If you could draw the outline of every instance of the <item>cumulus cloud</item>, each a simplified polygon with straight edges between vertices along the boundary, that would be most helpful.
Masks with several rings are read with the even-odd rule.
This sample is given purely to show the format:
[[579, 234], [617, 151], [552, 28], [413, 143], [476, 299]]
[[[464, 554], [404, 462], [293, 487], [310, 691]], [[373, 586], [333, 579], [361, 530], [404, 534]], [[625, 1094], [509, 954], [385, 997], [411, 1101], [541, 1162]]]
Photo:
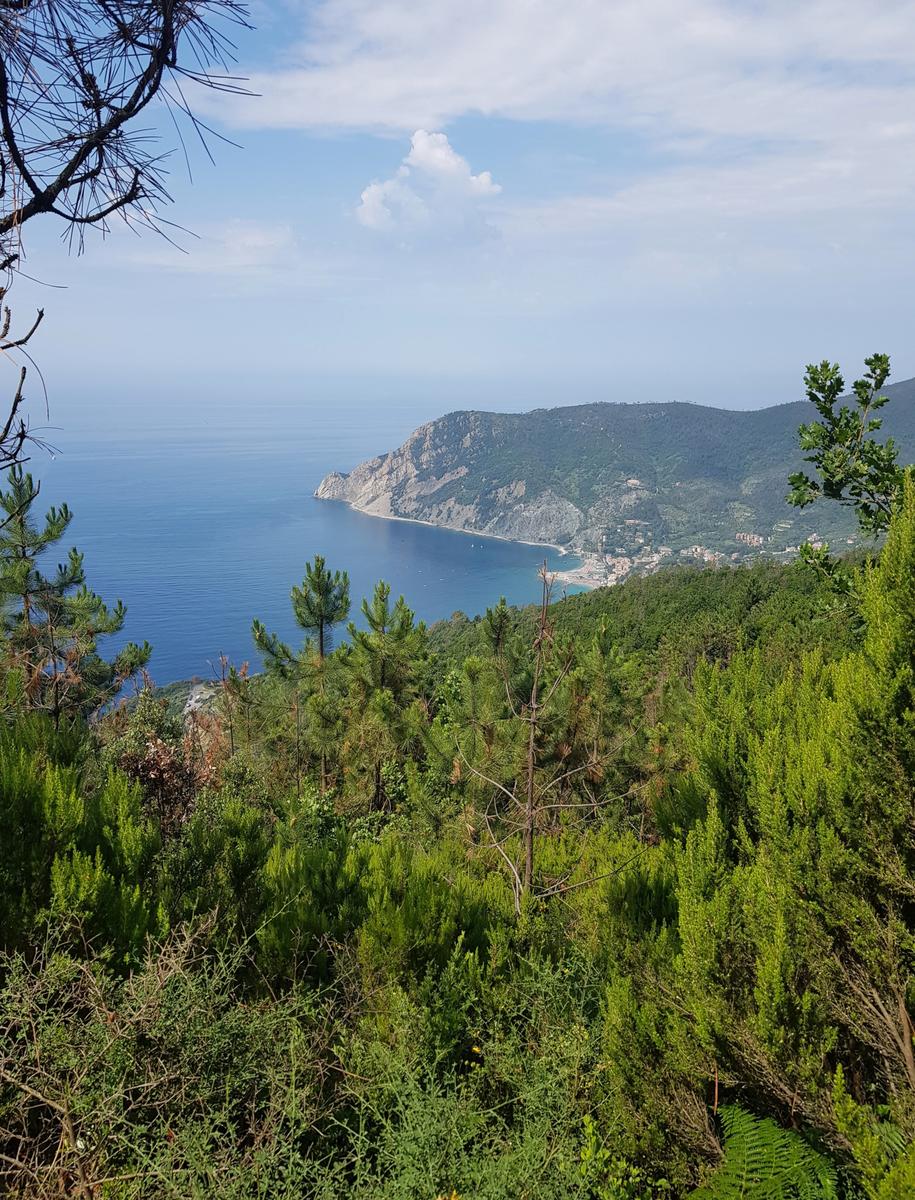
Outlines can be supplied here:
[[[501, 302], [511, 312], [532, 295], [547, 309], [565, 305], [581, 312], [618, 301], [622, 313], [643, 302], [649, 315], [679, 292], [695, 296], [690, 312], [703, 312], [712, 293], [769, 296], [774, 309], [806, 301], [806, 315], [850, 310], [864, 294], [874, 306], [873, 265], [904, 281], [915, 265], [911, 220], [915, 175], [915, 4], [901, 0], [823, 0], [563, 0], [439, 0], [422, 6], [408, 0], [288, 0], [281, 53], [260, 68], [242, 64], [258, 99], [206, 95], [201, 102], [228, 124], [265, 128], [367, 132], [413, 139], [409, 152], [363, 191], [355, 213], [362, 226], [389, 236], [358, 240], [358, 254], [381, 271], [390, 242], [422, 243], [499, 233], [500, 243], [487, 255], [454, 256], [451, 271], [436, 273], [423, 297], [467, 291], [478, 310]], [[491, 142], [512, 166], [511, 188], [497, 196], [492, 178], [457, 154], [442, 130], [460, 147], [460, 122], [469, 118], [475, 129], [491, 118]], [[425, 286], [424, 254], [415, 254], [397, 277]], [[521, 123], [543, 123], [539, 129], [519, 131]]]
[[373, 230], [406, 234], [428, 233], [449, 236], [459, 232], [478, 235], [492, 230], [486, 219], [485, 202], [499, 194], [501, 189], [488, 170], [474, 175], [469, 163], [453, 149], [445, 133], [419, 130], [413, 134], [409, 151], [393, 176], [386, 180], [369, 184], [362, 192], [356, 216], [362, 225]]
[[[780, 221], [799, 231], [806, 214], [842, 212], [847, 235], [873, 221], [873, 213], [908, 213], [915, 178], [915, 59], [915, 7], [910, 0], [873, 0], [863, 16], [860, 0], [626, 0], [446, 0], [418, 7], [412, 0], [323, 0], [301, 8], [300, 32], [269, 70], [250, 71], [256, 101], [218, 96], [222, 116], [241, 125], [281, 128], [398, 131], [439, 129], [465, 116], [575, 124], [625, 132], [644, 152], [626, 168], [590, 176], [588, 195], [563, 187], [559, 163], [549, 177], [549, 198], [516, 195], [484, 219], [507, 235], [576, 232], [594, 237], [636, 223], [643, 238], [677, 236], [686, 245], [697, 222], [712, 234], [724, 224]], [[442, 134], [426, 134], [391, 177], [366, 187], [357, 213], [364, 226], [392, 231], [438, 228], [480, 212], [495, 186], [486, 173], [475, 176]], [[462, 201], [443, 203], [449, 178]]]
[[410, 152], [404, 161], [407, 168], [412, 167], [430, 177], [454, 187], [457, 191], [474, 196], [494, 195], [501, 191], [500, 185], [495, 184], [489, 171], [484, 171], [477, 175], [472, 173], [466, 160], [455, 152], [444, 133], [431, 133], [418, 129], [413, 135]]

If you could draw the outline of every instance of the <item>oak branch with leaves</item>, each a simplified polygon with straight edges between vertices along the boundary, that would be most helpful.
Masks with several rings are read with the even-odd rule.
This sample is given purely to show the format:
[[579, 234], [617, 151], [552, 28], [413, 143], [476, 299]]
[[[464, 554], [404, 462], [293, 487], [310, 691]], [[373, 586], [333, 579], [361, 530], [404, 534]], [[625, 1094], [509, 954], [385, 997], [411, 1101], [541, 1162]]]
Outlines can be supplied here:
[[[816, 470], [813, 475], [801, 470], [788, 477], [791, 490], [787, 498], [791, 504], [802, 509], [824, 498], [854, 510], [862, 533], [876, 538], [886, 533], [901, 496], [906, 469], [898, 464], [898, 450], [892, 438], [881, 441], [876, 436], [882, 428], [882, 417], [877, 415], [890, 399], [880, 392], [890, 375], [890, 356], [876, 353], [865, 360], [865, 374], [852, 385], [851, 403], [845, 403], [845, 382], [838, 365], [827, 361], [807, 366], [805, 377], [807, 399], [816, 407], [821, 419], [800, 426], [799, 438], [806, 462]], [[848, 575], [830, 554], [828, 546], [815, 548], [807, 543], [801, 550], [804, 560], [832, 578], [842, 590], [848, 590]]]

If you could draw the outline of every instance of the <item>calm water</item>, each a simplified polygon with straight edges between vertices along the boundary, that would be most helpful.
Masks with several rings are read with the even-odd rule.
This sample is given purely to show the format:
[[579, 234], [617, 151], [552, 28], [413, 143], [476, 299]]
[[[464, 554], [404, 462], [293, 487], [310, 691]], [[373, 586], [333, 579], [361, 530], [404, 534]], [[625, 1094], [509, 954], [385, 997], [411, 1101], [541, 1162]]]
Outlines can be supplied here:
[[[251, 618], [257, 616], [287, 639], [299, 642], [289, 603], [290, 586], [302, 579], [304, 561], [319, 553], [350, 574], [354, 609], [379, 578], [387, 580], [427, 622], [461, 610], [476, 615], [504, 594], [511, 603], [536, 600], [543, 549], [357, 514], [342, 504], [315, 501], [311, 494], [320, 478], [331, 469], [348, 469], [361, 460], [398, 444], [418, 422], [438, 412], [412, 405], [394, 411], [337, 405], [318, 416], [307, 405], [290, 403], [259, 408], [261, 419], [252, 420], [248, 412], [179, 404], [146, 420], [133, 417], [129, 428], [117, 428], [122, 422], [100, 420], [54, 434], [59, 451], [53, 460], [37, 456], [32, 467], [42, 481], [41, 508], [66, 500], [74, 514], [71, 539], [84, 553], [89, 584], [111, 602], [119, 596], [129, 608], [124, 637], [153, 643], [152, 675], [161, 684], [195, 676], [210, 677], [220, 653], [259, 666], [250, 637]], [[550, 566], [559, 564], [559, 556], [549, 553]]]

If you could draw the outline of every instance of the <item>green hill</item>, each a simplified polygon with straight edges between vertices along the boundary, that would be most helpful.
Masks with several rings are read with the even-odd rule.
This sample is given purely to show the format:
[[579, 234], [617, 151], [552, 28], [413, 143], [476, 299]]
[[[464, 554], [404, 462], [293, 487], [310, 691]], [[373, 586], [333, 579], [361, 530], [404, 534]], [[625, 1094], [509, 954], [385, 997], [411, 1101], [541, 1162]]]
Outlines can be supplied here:
[[[758, 536], [768, 552], [782, 553], [813, 535], [843, 540], [854, 536], [855, 524], [843, 511], [795, 510], [785, 504], [788, 475], [802, 464], [797, 445], [797, 426], [815, 416], [812, 405], [801, 402], [752, 411], [735, 411], [674, 402], [637, 404], [598, 403], [513, 414], [457, 411], [420, 427], [400, 448], [361, 465], [347, 475], [333, 473], [323, 480], [315, 495], [343, 501], [374, 515], [425, 520], [434, 524], [517, 539], [554, 543], [581, 551], [633, 555], [666, 545], [674, 555], [696, 545], [729, 555], [754, 552], [738, 534]], [[899, 440], [904, 458], [915, 458], [915, 379], [885, 389], [892, 399], [886, 411], [886, 432]]]

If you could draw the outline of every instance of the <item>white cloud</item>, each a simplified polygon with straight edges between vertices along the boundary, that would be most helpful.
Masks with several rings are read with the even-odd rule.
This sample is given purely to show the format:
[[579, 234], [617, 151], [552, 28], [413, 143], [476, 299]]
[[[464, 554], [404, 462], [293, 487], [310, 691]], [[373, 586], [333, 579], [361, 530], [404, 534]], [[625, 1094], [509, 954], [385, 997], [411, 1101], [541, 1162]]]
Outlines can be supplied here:
[[406, 165], [455, 189], [473, 196], [495, 195], [501, 191], [501, 187], [495, 184], [489, 171], [482, 172], [478, 175], [472, 174], [468, 162], [455, 152], [444, 133], [431, 133], [418, 129], [413, 135], [410, 152], [404, 161]]
[[418, 228], [429, 224], [429, 212], [423, 200], [405, 180], [408, 173], [402, 168], [393, 178], [382, 182], [374, 182], [366, 187], [362, 192], [356, 216], [360, 223], [369, 228], [381, 231], [393, 231], [399, 228]]
[[563, 0], [444, 0], [418, 7], [413, 0], [327, 0], [302, 6], [302, 33], [272, 70], [251, 72], [258, 98], [238, 101], [236, 119], [250, 126], [408, 130], [440, 127], [467, 113], [511, 118], [588, 121], [715, 136], [819, 136], [827, 125], [835, 133], [842, 119], [858, 112], [863, 120], [897, 121], [908, 106], [886, 107], [889, 95], [913, 97], [913, 83], [908, 73], [915, 60], [915, 10], [909, 0], [874, 0], [863, 10], [859, 0], [768, 0], [739, 4], [731, 0]]
[[[465, 115], [598, 126], [626, 132], [644, 152], [601, 177], [592, 172], [588, 195], [563, 194], [560, 164], [549, 175], [550, 203], [540, 199], [537, 180], [485, 218], [509, 237], [577, 233], [594, 238], [630, 227], [649, 249], [674, 241], [688, 248], [698, 226], [712, 237], [743, 222], [747, 237], [776, 222], [794, 238], [818, 213], [843, 221], [846, 239], [871, 228], [876, 214], [901, 216], [910, 210], [915, 175], [915, 53], [915, 5], [905, 0], [804, 0], [563, 0], [440, 0], [418, 7], [413, 0], [297, 0], [302, 26], [272, 70], [251, 73], [257, 100], [218, 98], [223, 116], [247, 126], [402, 132], [440, 128]], [[493, 197], [489, 173], [474, 176], [443, 134], [417, 136], [399, 172], [366, 188], [357, 215], [365, 226], [392, 231], [435, 229], [475, 211], [467, 196], [477, 189], [481, 206]], [[462, 206], [442, 202], [448, 178], [464, 191]]]
[[356, 215], [360, 223], [370, 229], [405, 234], [429, 233], [451, 237], [458, 233], [479, 235], [491, 231], [480, 203], [501, 193], [501, 187], [494, 182], [489, 171], [473, 174], [468, 162], [454, 150], [445, 134], [419, 129], [412, 135], [410, 150], [393, 176], [388, 180], [372, 183], [363, 190]]
[[[284, 47], [264, 71], [249, 71], [259, 99], [206, 98], [221, 119], [241, 125], [331, 132], [364, 131], [403, 139], [405, 151], [392, 151], [391, 168], [365, 187], [355, 213], [361, 225], [388, 237], [338, 235], [357, 261], [384, 282], [361, 289], [354, 304], [377, 302], [385, 316], [408, 310], [424, 315], [453, 304], [454, 327], [495, 311], [511, 323], [519, 311], [574, 314], [574, 338], [594, 330], [589, 314], [600, 312], [659, 331], [669, 310], [733, 330], [740, 310], [801, 313], [804, 320], [771, 319], [780, 346], [816, 324], [866, 324], [877, 313], [889, 328], [915, 265], [911, 220], [915, 165], [915, 4], [903, 0], [645, 0], [433, 0], [284, 0]], [[437, 242], [496, 234], [485, 254], [452, 255], [446, 272], [433, 252]], [[454, 151], [465, 128], [486, 132], [490, 161], [469, 163]], [[391, 246], [417, 245], [391, 269]], [[507, 189], [503, 196], [480, 166], [490, 166]], [[520, 123], [550, 123], [522, 133]], [[354, 155], [363, 142], [346, 140]]]

